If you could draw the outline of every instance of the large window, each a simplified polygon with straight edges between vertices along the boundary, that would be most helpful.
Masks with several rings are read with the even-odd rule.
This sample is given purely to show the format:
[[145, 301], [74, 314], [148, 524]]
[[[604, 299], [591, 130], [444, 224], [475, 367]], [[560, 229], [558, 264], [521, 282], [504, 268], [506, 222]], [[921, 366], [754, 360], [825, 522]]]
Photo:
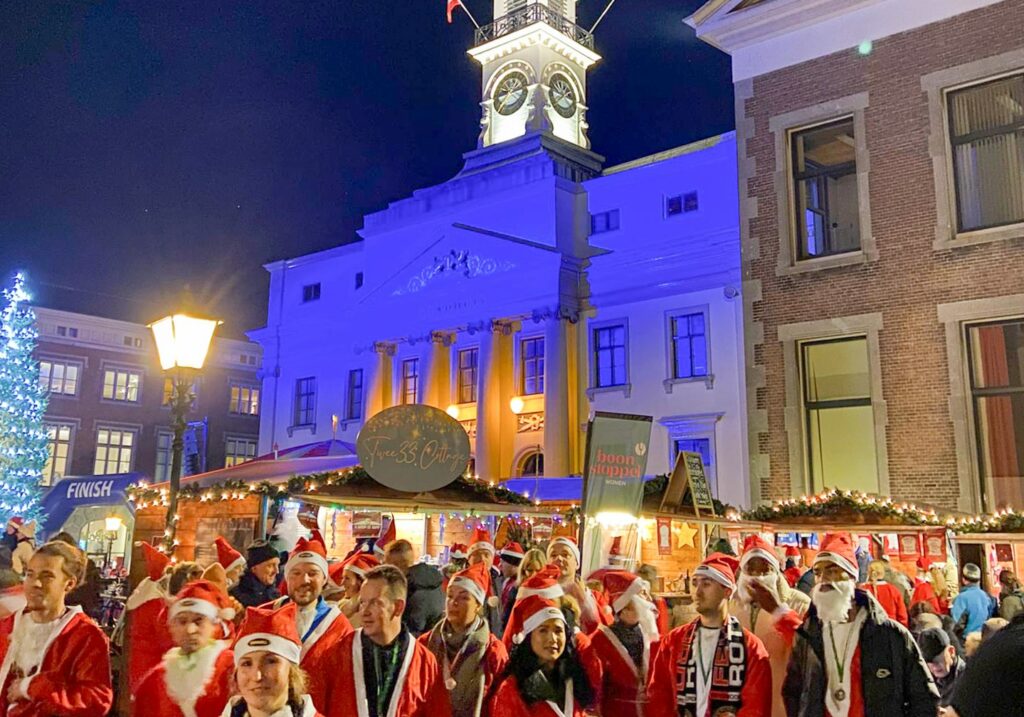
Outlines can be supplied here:
[[1024, 508], [1024, 399], [1024, 318], [1011, 321], [967, 326], [967, 339], [969, 351], [971, 388], [980, 468], [988, 506]]
[[683, 379], [708, 376], [708, 355], [707, 324], [705, 312], [697, 312], [670, 316], [672, 356], [672, 379]]
[[172, 455], [173, 432], [168, 431], [159, 431], [157, 434], [157, 442], [156, 459], [154, 477], [154, 482], [167, 482], [170, 478]]
[[855, 135], [853, 117], [791, 132], [793, 194], [795, 198], [795, 223], [798, 259], [804, 260], [856, 251], [860, 250], [860, 236]]
[[244, 438], [230, 437], [225, 439], [225, 467], [229, 467], [255, 459], [257, 440], [250, 438]]
[[51, 394], [73, 396], [77, 394], [80, 370], [80, 364], [44, 359], [39, 361], [40, 379], [41, 385], [48, 388]]
[[459, 350], [457, 354], [458, 363], [457, 380], [458, 404], [476, 403], [477, 397], [478, 358], [479, 351], [475, 348]]
[[293, 426], [312, 426], [315, 422], [316, 384], [315, 376], [296, 380], [293, 413]]
[[534, 337], [521, 340], [520, 381], [521, 390], [523, 395], [535, 395], [544, 393], [544, 337]]
[[520, 460], [518, 468], [518, 475], [522, 477], [542, 477], [544, 474], [544, 457], [542, 452], [538, 450], [532, 451], [523, 456]]
[[801, 344], [804, 415], [811, 483], [813, 491], [831, 488], [877, 492], [878, 488], [874, 420], [870, 389], [871, 385], [866, 337], [854, 337]]
[[414, 404], [417, 402], [419, 382], [419, 363], [417, 358], [413, 358], [403, 360], [401, 366], [402, 370], [401, 375], [401, 393], [400, 398], [402, 404]]
[[357, 420], [361, 418], [363, 414], [363, 369], [351, 369], [348, 374], [345, 418], [348, 420]]
[[962, 232], [1002, 226], [1024, 221], [1024, 74], [1016, 74], [947, 93], [949, 125], [955, 188], [958, 230]]
[[229, 409], [231, 413], [235, 414], [256, 416], [259, 415], [260, 388], [255, 386], [238, 384], [233, 384], [230, 388]]
[[103, 399], [125, 402], [138, 402], [141, 382], [141, 373], [127, 369], [107, 368], [104, 372], [104, 380], [102, 393]]
[[626, 330], [624, 325], [618, 324], [593, 329], [593, 353], [594, 387], [597, 388], [623, 385], [627, 383], [626, 358]]
[[73, 431], [73, 425], [61, 423], [44, 423], [44, 429], [47, 435], [47, 445], [48, 453], [41, 480], [41, 485], [50, 485], [67, 474], [71, 449], [71, 443]]
[[135, 435], [134, 431], [124, 429], [100, 427], [97, 431], [97, 441], [94, 473], [100, 475], [131, 472], [132, 467], [132, 461], [135, 444]]

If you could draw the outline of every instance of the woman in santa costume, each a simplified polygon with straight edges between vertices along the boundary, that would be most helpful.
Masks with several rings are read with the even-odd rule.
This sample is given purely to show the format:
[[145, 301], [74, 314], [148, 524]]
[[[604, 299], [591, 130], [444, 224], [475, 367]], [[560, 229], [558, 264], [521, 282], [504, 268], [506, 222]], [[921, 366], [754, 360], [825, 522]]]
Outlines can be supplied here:
[[170, 557], [144, 541], [141, 548], [148, 576], [142, 580], [126, 601], [124, 621], [125, 627], [123, 642], [127, 656], [128, 692], [133, 695], [146, 674], [161, 662], [164, 654], [175, 645], [168, 628], [166, 612], [168, 606], [167, 569], [171, 563]]
[[25, 572], [26, 608], [0, 621], [0, 713], [6, 717], [100, 717], [110, 710], [113, 699], [110, 666], [110, 646], [102, 630], [78, 606], [66, 607], [65, 597], [80, 581], [86, 568], [86, 558], [80, 550], [63, 542], [50, 542], [37, 549], [27, 563]]
[[405, 608], [407, 593], [407, 583], [401, 571], [392, 565], [381, 565], [367, 572], [360, 593], [362, 627], [347, 635], [335, 649], [333, 656], [336, 662], [331, 668], [336, 697], [325, 709], [326, 717], [451, 717], [451, 705], [448, 691], [438, 663], [427, 647], [416, 641], [402, 625], [402, 614]]
[[585, 710], [595, 707], [595, 690], [575, 648], [562, 610], [554, 601], [537, 596], [528, 596], [521, 601], [523, 620], [522, 628], [517, 634], [505, 677], [491, 699], [489, 717], [581, 717]]
[[232, 547], [223, 536], [218, 536], [215, 540], [215, 546], [217, 554], [217, 561], [224, 569], [226, 577], [229, 590], [238, 584], [243, 573], [245, 572], [247, 565], [245, 557], [237, 550]]
[[359, 591], [367, 572], [380, 564], [376, 557], [368, 553], [355, 553], [347, 559], [330, 567], [330, 582], [336, 593], [327, 599], [336, 601], [339, 609], [354, 629], [361, 626], [361, 621], [359, 609]]
[[234, 678], [238, 693], [223, 710], [222, 717], [324, 717], [315, 707], [306, 690], [307, 676], [299, 666], [301, 643], [296, 626], [296, 605], [291, 603], [275, 611], [248, 607], [241, 631], [233, 646]]
[[485, 618], [492, 633], [497, 636], [502, 636], [504, 628], [504, 623], [499, 594], [502, 581], [501, 576], [494, 567], [497, 552], [490, 534], [488, 530], [478, 526], [474, 532], [472, 541], [468, 547], [468, 565], [481, 564], [486, 566], [489, 574], [487, 598], [483, 607]]
[[442, 669], [442, 675], [449, 693], [454, 717], [479, 717], [496, 681], [504, 670], [509, 658], [504, 644], [491, 634], [483, 614], [483, 607], [486, 603], [490, 578], [488, 567], [482, 563], [477, 563], [455, 574], [448, 583], [445, 618], [419, 640], [433, 655]]
[[865, 592], [871, 593], [882, 606], [888, 616], [908, 628], [908, 620], [907, 607], [900, 592], [896, 587], [885, 580], [886, 564], [883, 560], [875, 560], [868, 565], [868, 581], [860, 586]]
[[228, 641], [220, 639], [223, 635], [222, 622], [231, 620], [235, 613], [231, 600], [222, 588], [207, 580], [199, 580], [187, 584], [178, 595], [168, 610], [170, 631], [176, 646], [167, 652], [160, 663], [145, 676], [133, 696], [133, 714], [139, 717], [219, 717], [231, 693], [231, 679], [234, 663]]
[[599, 624], [611, 624], [611, 617], [602, 608], [602, 604], [592, 590], [585, 585], [578, 575], [581, 559], [580, 551], [575, 538], [568, 536], [558, 536], [549, 543], [547, 550], [548, 561], [560, 569], [559, 582], [565, 594], [574, 598], [579, 604], [581, 615], [580, 627], [585, 633], [589, 634], [596, 630]]
[[591, 636], [591, 647], [602, 667], [601, 681], [595, 686], [601, 714], [611, 717], [643, 717], [643, 706], [646, 701], [646, 684], [652, 653], [652, 648], [658, 641], [657, 607], [651, 599], [646, 581], [625, 571], [611, 570], [602, 575], [603, 589], [608, 595], [615, 619], [611, 626], [601, 625]]
[[736, 588], [735, 572], [738, 566], [737, 558], [714, 552], [693, 572], [693, 596], [698, 618], [674, 630], [662, 639], [649, 674], [647, 717], [714, 717], [727, 714], [742, 717], [766, 717], [771, 714], [772, 694], [771, 671], [767, 652], [761, 640], [744, 628], [728, 612], [729, 599]]
[[511, 651], [515, 644], [514, 637], [521, 631], [525, 619], [524, 614], [525, 607], [521, 604], [526, 597], [537, 596], [558, 602], [565, 594], [559, 582], [560, 569], [553, 565], [546, 565], [540, 570], [524, 580], [518, 588], [516, 598], [504, 631], [503, 640], [507, 650]]

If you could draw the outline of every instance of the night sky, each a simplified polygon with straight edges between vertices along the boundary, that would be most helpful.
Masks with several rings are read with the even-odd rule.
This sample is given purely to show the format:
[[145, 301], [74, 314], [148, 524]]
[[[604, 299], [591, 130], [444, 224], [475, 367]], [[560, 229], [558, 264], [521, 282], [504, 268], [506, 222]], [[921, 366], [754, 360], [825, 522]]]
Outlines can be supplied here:
[[[210, 0], [107, 2], [33, 0], [6, 4], [0, 30], [0, 267], [5, 283], [14, 269], [26, 269], [39, 304], [137, 321], [150, 320], [168, 310], [185, 283], [202, 304], [226, 320], [225, 332], [236, 335], [264, 322], [267, 284], [262, 263], [316, 251], [354, 240], [363, 216], [421, 187], [444, 182], [460, 169], [462, 153], [475, 147], [479, 117], [480, 69], [464, 52], [472, 43], [472, 25], [461, 13], [447, 26], [443, 0]], [[614, 164], [733, 129], [729, 58], [699, 41], [682, 21], [704, 0], [618, 0], [596, 32], [596, 48], [604, 59], [590, 71], [588, 118], [593, 149]], [[608, 0], [582, 0], [579, 24], [589, 28]], [[490, 0], [464, 0], [480, 22], [490, 21]]]

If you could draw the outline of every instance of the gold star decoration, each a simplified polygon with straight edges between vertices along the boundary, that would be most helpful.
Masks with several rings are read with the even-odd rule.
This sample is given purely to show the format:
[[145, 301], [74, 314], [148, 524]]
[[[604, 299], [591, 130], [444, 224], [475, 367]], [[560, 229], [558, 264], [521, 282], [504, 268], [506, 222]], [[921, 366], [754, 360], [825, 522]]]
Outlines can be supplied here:
[[675, 523], [674, 532], [677, 539], [677, 548], [687, 547], [695, 547], [694, 540], [696, 533], [698, 532], [696, 527], [692, 527], [687, 523], [683, 522]]

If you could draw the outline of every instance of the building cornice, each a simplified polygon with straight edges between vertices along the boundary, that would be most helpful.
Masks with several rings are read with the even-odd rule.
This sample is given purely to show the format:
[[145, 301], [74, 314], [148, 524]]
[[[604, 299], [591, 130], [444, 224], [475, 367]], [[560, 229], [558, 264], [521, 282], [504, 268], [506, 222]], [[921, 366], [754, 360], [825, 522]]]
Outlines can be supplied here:
[[521, 29], [470, 49], [467, 54], [482, 65], [512, 54], [526, 47], [541, 45], [548, 47], [562, 56], [586, 69], [602, 58], [597, 53], [572, 40], [546, 23], [539, 21]]

